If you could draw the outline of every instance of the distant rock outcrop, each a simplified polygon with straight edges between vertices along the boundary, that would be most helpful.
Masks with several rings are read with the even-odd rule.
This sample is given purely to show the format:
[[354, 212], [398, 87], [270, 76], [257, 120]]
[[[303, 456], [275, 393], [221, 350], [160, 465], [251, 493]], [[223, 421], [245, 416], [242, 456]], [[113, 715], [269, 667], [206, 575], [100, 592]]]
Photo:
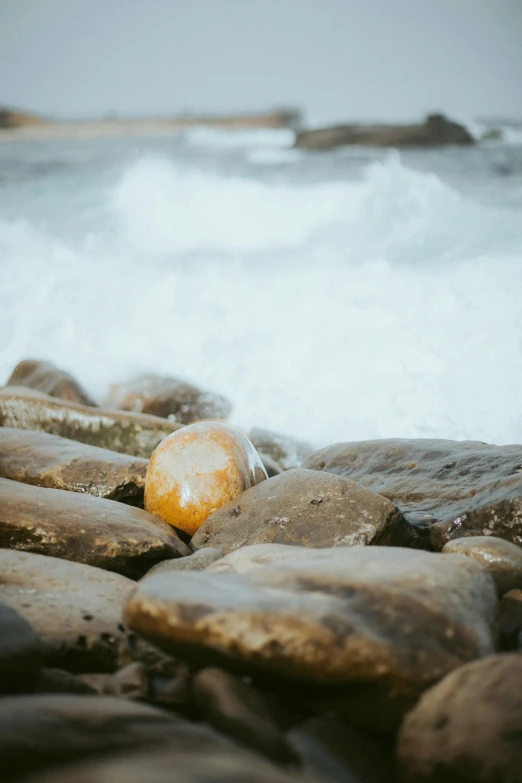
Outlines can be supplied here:
[[365, 125], [359, 124], [343, 125], [326, 128], [298, 132], [296, 136], [295, 147], [305, 149], [326, 150], [345, 145], [361, 145], [383, 147], [435, 147], [449, 145], [471, 145], [475, 143], [474, 139], [465, 127], [447, 119], [444, 115], [434, 114], [427, 117], [424, 123], [408, 125]]
[[5, 129], [11, 129], [31, 125], [37, 125], [42, 123], [45, 121], [36, 115], [28, 113], [19, 112], [8, 108], [0, 106], [0, 130]]

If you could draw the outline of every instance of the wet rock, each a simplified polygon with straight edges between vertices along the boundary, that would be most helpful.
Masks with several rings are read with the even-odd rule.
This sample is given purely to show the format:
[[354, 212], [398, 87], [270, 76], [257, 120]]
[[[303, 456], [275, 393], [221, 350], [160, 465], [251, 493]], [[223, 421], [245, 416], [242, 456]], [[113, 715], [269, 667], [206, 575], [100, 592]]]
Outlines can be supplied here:
[[22, 550], [69, 560], [111, 570], [138, 579], [158, 561], [190, 554], [190, 550], [177, 536], [170, 526], [142, 510], [108, 500], [61, 490], [40, 488], [0, 478], [0, 547]]
[[43, 432], [4, 427], [0, 427], [0, 477], [38, 486], [79, 492], [142, 507], [143, 501], [147, 460], [91, 446]]
[[152, 703], [158, 706], [187, 716], [193, 719], [200, 717], [194, 701], [191, 685], [191, 678], [187, 669], [171, 676], [162, 676], [149, 671], [149, 686], [150, 688], [148, 700]]
[[441, 114], [427, 116], [425, 123], [412, 125], [365, 125], [357, 124], [336, 126], [312, 130], [299, 131], [296, 135], [295, 147], [304, 149], [325, 150], [347, 145], [358, 145], [382, 147], [437, 147], [449, 145], [471, 145], [476, 142], [464, 126], [449, 120]]
[[139, 457], [148, 458], [162, 439], [182, 426], [157, 417], [136, 413], [103, 410], [71, 402], [61, 401], [37, 391], [21, 387], [6, 387], [0, 390], [0, 426], [41, 431], [102, 448]]
[[451, 781], [457, 783], [515, 783], [521, 779], [522, 763], [521, 729], [522, 725], [522, 655], [514, 653], [493, 656], [469, 664], [458, 669], [426, 693], [405, 720], [398, 737], [397, 753], [402, 773], [402, 780], [414, 783], [445, 783]]
[[204, 570], [215, 562], [223, 557], [223, 553], [220, 549], [208, 547], [197, 551], [190, 555], [190, 557], [186, 557], [174, 560], [166, 560], [157, 564], [141, 578], [144, 579], [159, 573], [167, 573], [173, 571], [197, 571]]
[[104, 689], [105, 693], [125, 698], [143, 700], [147, 700], [149, 693], [149, 683], [147, 670], [144, 664], [137, 662], [133, 662], [123, 667], [113, 674], [108, 680]]
[[47, 666], [62, 668], [75, 672], [113, 671], [118, 665], [119, 657], [126, 648], [126, 634], [122, 622], [122, 606], [135, 584], [125, 577], [96, 568], [55, 558], [11, 550], [0, 550], [0, 601], [9, 606], [25, 619], [42, 642]]
[[284, 771], [260, 757], [228, 742], [202, 727], [186, 724], [168, 732], [168, 749], [120, 754], [116, 756], [73, 765], [24, 779], [23, 783], [314, 783], [313, 779]]
[[272, 457], [261, 451], [257, 451], [269, 478], [278, 475], [283, 472], [283, 469]]
[[305, 457], [314, 451], [313, 446], [307, 442], [298, 440], [282, 434], [261, 428], [253, 428], [249, 434], [249, 438], [257, 450], [262, 453], [271, 457], [284, 470], [300, 467]]
[[[334, 705], [358, 722], [387, 731], [393, 729], [421, 692], [460, 664], [493, 651], [492, 624], [497, 595], [491, 578], [473, 559], [390, 547], [349, 547], [321, 550], [266, 544], [237, 550], [203, 572], [158, 574], [142, 581], [125, 606], [124, 616], [130, 628], [168, 652], [189, 659], [195, 665], [213, 665], [279, 681], [279, 687], [303, 695], [308, 685], [319, 689], [322, 701]], [[227, 563], [236, 572], [224, 572]]]
[[292, 469], [246, 491], [210, 516], [199, 529], [192, 540], [196, 547], [213, 546], [227, 553], [242, 546], [263, 543], [276, 543], [318, 548], [362, 545], [389, 541], [400, 536], [400, 528], [407, 526], [398, 510], [390, 501], [344, 478], [303, 469]]
[[22, 360], [15, 368], [7, 382], [6, 386], [19, 386], [31, 388], [53, 397], [59, 398], [68, 401], [90, 406], [97, 406], [94, 401], [77, 381], [68, 373], [58, 368], [50, 362], [38, 360]]
[[309, 719], [291, 730], [287, 735], [287, 740], [299, 758], [303, 771], [323, 783], [392, 783], [396, 780], [394, 767], [395, 763], [392, 743], [382, 736], [375, 737], [334, 716], [317, 716]]
[[497, 619], [499, 643], [500, 650], [513, 650], [518, 649], [522, 650], [522, 590], [514, 589], [505, 594], [499, 603]]
[[68, 695], [38, 695], [11, 697], [0, 700], [0, 768], [2, 772], [2, 780], [12, 780], [22, 775], [76, 759], [81, 759], [114, 751], [133, 751], [141, 747], [149, 747], [168, 743], [170, 730], [176, 733], [177, 719], [169, 714], [149, 706], [111, 697]]
[[[72, 674], [63, 669], [49, 668], [43, 669], [36, 685], [35, 692], [43, 694], [76, 694], [91, 695], [99, 691], [79, 676]], [[93, 675], [96, 676], [105, 676], [103, 675]]]
[[193, 683], [193, 691], [196, 702], [204, 718], [215, 728], [246, 746], [258, 751], [274, 761], [287, 762], [296, 759], [287, 744], [277, 721], [277, 713], [260, 691], [248, 685], [238, 678], [218, 668], [207, 668], [199, 672], [195, 677]]
[[10, 607], [0, 602], [0, 694], [22, 692], [31, 692], [36, 686], [43, 663], [43, 651], [40, 641], [30, 625], [24, 618]]
[[492, 536], [471, 536], [448, 542], [441, 552], [449, 554], [458, 554], [471, 557], [481, 564], [493, 578], [500, 596], [512, 589], [522, 587], [522, 548], [502, 539]]
[[205, 419], [220, 420], [227, 419], [232, 409], [231, 403], [224, 397], [201, 389], [178, 378], [149, 375], [140, 376], [124, 384], [113, 385], [105, 402], [107, 407], [153, 415], [174, 420], [182, 424], [189, 424]]
[[211, 422], [201, 422], [186, 427], [164, 439], [152, 456], [146, 473], [145, 507], [148, 511], [189, 534], [193, 535], [202, 523], [217, 509], [249, 488], [267, 478], [266, 472], [256, 451], [245, 435], [227, 425]]
[[459, 442], [447, 440], [411, 440], [390, 439], [336, 444], [316, 452], [304, 460], [304, 467], [336, 474], [354, 480], [359, 484], [390, 499], [435, 549], [440, 550], [450, 540], [469, 535], [493, 535], [522, 546], [522, 446], [493, 446], [478, 442]]

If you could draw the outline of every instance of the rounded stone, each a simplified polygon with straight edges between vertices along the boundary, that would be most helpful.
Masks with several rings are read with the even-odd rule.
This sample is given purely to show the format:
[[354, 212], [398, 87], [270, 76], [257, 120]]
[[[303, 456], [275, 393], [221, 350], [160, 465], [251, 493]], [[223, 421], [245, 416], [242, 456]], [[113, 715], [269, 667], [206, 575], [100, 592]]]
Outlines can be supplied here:
[[245, 491], [267, 478], [267, 473], [257, 452], [246, 436], [228, 425], [215, 422], [199, 422], [183, 428], [166, 437], [153, 452], [147, 471], [145, 485], [145, 509], [192, 536], [207, 518], [221, 507]]

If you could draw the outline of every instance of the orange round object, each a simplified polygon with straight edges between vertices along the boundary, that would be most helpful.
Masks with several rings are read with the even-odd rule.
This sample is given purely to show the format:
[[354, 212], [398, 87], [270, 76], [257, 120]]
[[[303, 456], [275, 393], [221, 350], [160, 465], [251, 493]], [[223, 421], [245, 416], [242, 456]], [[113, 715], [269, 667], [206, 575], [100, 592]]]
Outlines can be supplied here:
[[153, 453], [148, 466], [145, 483], [145, 509], [192, 536], [205, 520], [222, 506], [246, 490], [267, 478], [267, 473], [255, 448], [245, 435], [226, 424], [204, 421], [187, 426], [168, 435], [157, 447]]

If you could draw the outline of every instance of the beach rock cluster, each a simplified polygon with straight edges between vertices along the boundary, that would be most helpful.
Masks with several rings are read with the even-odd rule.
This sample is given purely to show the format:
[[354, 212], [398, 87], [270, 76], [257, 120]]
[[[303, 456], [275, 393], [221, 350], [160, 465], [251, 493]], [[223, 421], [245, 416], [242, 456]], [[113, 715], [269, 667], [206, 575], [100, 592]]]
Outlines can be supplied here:
[[231, 411], [217, 396], [183, 398], [185, 420], [176, 407], [182, 398], [175, 378], [157, 379], [146, 389], [132, 382], [124, 396], [112, 402], [130, 410], [98, 408], [74, 378], [51, 365], [33, 360], [20, 363], [0, 395], [0, 772], [6, 783], [194, 783], [248, 780], [263, 783], [435, 783], [439, 781], [518, 783], [522, 782], [522, 447], [443, 441], [388, 440], [338, 444], [320, 449], [259, 428], [246, 435], [223, 421]]

